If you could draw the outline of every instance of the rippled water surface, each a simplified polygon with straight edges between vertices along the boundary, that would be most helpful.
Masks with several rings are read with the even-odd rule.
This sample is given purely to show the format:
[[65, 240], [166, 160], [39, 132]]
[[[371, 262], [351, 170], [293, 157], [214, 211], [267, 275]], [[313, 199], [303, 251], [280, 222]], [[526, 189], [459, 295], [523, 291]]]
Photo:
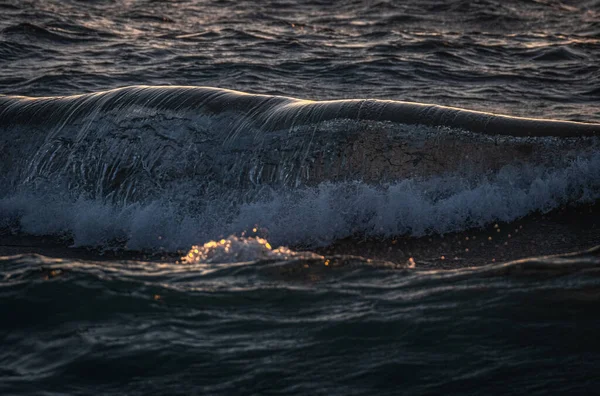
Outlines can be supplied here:
[[293, 96], [310, 99], [375, 98], [418, 101], [520, 115], [598, 122], [600, 43], [600, 6], [597, 0], [571, 1], [538, 0], [518, 1], [366, 1], [183, 1], [4, 1], [0, 3], [3, 17], [0, 23], [0, 60], [3, 72], [0, 78], [0, 92], [38, 96], [81, 93], [134, 84], [160, 85], [165, 84], [206, 85], [252, 92]]
[[[600, 2], [596, 0], [446, 1], [155, 1], [151, 0], [35, 1], [0, 0], [0, 395], [15, 395], [374, 394], [534, 394], [595, 394], [600, 388], [599, 249], [564, 255], [599, 244]], [[552, 119], [543, 121], [510, 116]]]
[[258, 261], [251, 265], [181, 265], [145, 263], [73, 263], [36, 257], [3, 258], [0, 312], [6, 320], [2, 326], [2, 380], [0, 388], [3, 394], [87, 394], [92, 390], [104, 394], [373, 394], [545, 394], [550, 393], [586, 394], [600, 386], [597, 371], [600, 355], [597, 331], [600, 325], [596, 307], [599, 295], [598, 257], [594, 255], [572, 259], [493, 266], [478, 270], [414, 273], [347, 263], [325, 268], [322, 262], [307, 260], [294, 271], [292, 263]]

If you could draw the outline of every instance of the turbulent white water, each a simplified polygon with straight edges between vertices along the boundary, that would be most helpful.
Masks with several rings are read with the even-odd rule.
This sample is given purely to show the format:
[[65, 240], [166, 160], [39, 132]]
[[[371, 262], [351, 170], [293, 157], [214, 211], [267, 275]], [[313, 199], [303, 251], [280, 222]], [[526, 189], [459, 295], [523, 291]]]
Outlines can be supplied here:
[[31, 234], [71, 234], [76, 245], [109, 246], [125, 243], [131, 249], [147, 248], [172, 250], [189, 247], [193, 244], [234, 234], [249, 233], [256, 228], [258, 234], [267, 237], [274, 244], [300, 244], [321, 245], [355, 234], [390, 236], [405, 234], [419, 236], [431, 233], [442, 233], [481, 226], [493, 221], [511, 221], [535, 211], [547, 211], [569, 203], [592, 202], [600, 197], [600, 154], [575, 159], [563, 168], [551, 169], [526, 165], [505, 167], [495, 174], [481, 175], [471, 180], [456, 176], [434, 177], [422, 180], [412, 179], [373, 186], [364, 182], [325, 182], [313, 187], [263, 190], [259, 199], [242, 203], [219, 197], [203, 200], [201, 208], [172, 200], [170, 192], [147, 202], [121, 204], [99, 199], [78, 198], [67, 191], [17, 193], [0, 199], [0, 218], [3, 226], [12, 226]]

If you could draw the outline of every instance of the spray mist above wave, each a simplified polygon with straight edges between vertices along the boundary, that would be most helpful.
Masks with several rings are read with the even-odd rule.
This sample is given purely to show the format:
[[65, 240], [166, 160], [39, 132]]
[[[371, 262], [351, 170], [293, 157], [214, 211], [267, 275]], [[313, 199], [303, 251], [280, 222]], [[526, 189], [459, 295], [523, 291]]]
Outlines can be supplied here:
[[71, 233], [77, 245], [106, 244], [111, 240], [124, 240], [130, 248], [163, 247], [173, 249], [242, 232], [258, 224], [269, 229], [269, 240], [275, 244], [325, 243], [356, 233], [383, 235], [406, 233], [415, 235], [460, 230], [500, 219], [508, 221], [536, 210], [547, 210], [570, 202], [596, 200], [600, 195], [598, 138], [600, 125], [548, 120], [523, 119], [432, 105], [376, 100], [354, 100], [315, 102], [275, 96], [253, 95], [222, 89], [194, 87], [131, 87], [98, 93], [65, 97], [35, 98], [0, 96], [0, 180], [5, 187], [0, 200], [0, 221], [33, 233]]

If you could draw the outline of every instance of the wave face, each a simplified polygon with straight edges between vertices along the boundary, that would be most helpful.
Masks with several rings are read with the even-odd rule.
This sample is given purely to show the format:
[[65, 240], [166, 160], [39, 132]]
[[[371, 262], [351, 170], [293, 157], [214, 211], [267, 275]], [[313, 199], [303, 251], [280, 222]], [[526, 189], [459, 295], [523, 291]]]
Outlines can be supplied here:
[[0, 180], [5, 187], [0, 202], [1, 225], [34, 234], [72, 234], [76, 245], [126, 244], [130, 248], [176, 249], [260, 227], [274, 244], [325, 244], [354, 234], [390, 236], [404, 234], [419, 236], [481, 226], [493, 221], [510, 221], [535, 211], [546, 211], [575, 202], [590, 202], [600, 198], [598, 124], [518, 118], [417, 103], [371, 100], [310, 101], [202, 87], [153, 87], [139, 86], [77, 96], [37, 98], [0, 96]]

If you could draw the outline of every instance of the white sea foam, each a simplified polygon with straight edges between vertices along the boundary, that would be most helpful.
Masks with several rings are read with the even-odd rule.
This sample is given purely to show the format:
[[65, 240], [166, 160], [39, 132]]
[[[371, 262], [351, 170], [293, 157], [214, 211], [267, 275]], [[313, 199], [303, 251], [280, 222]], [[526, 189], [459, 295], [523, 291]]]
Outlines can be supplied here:
[[182, 257], [182, 262], [187, 263], [223, 263], [244, 262], [262, 260], [287, 260], [297, 258], [323, 258], [311, 252], [296, 252], [284, 246], [279, 247], [274, 249], [266, 239], [255, 236], [249, 236], [247, 237], [231, 235], [218, 241], [211, 241], [207, 242], [202, 245], [194, 245], [189, 251], [186, 256]]
[[180, 191], [177, 200], [170, 195], [147, 202], [121, 204], [98, 199], [74, 198], [69, 191], [58, 190], [54, 192], [23, 191], [0, 199], [0, 227], [17, 227], [23, 232], [31, 234], [70, 235], [76, 246], [93, 246], [110, 247], [124, 244], [129, 249], [187, 250], [190, 246], [246, 233], [257, 227], [256, 235], [267, 238], [274, 246], [303, 244], [311, 246], [322, 245], [354, 234], [388, 236], [404, 234], [419, 236], [435, 233], [445, 233], [483, 225], [496, 221], [512, 221], [534, 211], [548, 211], [565, 204], [594, 201], [600, 198], [600, 153], [574, 159], [562, 168], [546, 168], [541, 166], [515, 165], [506, 166], [498, 172], [469, 179], [457, 176], [439, 176], [426, 179], [409, 179], [389, 184], [375, 185], [359, 182], [325, 182], [313, 187], [277, 189], [269, 190], [251, 202], [237, 203], [229, 197], [211, 197], [198, 208], [197, 201], [185, 201], [185, 194]]

